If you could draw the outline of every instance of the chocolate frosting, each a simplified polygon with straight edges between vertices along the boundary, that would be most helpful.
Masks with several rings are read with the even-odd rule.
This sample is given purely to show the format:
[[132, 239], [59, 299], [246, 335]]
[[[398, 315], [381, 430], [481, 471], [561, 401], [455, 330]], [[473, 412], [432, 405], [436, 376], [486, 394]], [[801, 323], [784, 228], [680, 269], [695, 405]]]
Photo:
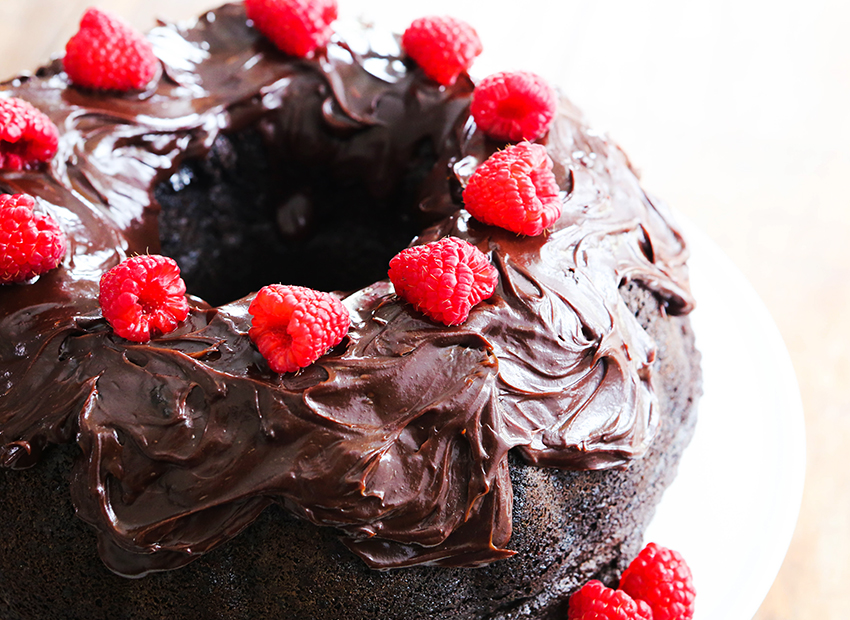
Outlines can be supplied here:
[[[0, 172], [0, 191], [37, 196], [39, 208], [55, 217], [69, 238], [64, 265], [30, 283], [0, 287], [0, 462], [9, 469], [30, 467], [49, 444], [77, 441], [81, 450], [70, 485], [78, 515], [97, 529], [101, 556], [111, 570], [129, 577], [180, 566], [236, 535], [273, 501], [313, 523], [338, 528], [351, 550], [376, 569], [425, 564], [472, 567], [510, 556], [512, 494], [506, 457], [515, 448], [529, 463], [550, 467], [597, 469], [623, 465], [646, 452], [659, 422], [653, 387], [654, 344], [625, 305], [619, 287], [637, 280], [657, 294], [672, 315], [690, 311], [684, 243], [663, 206], [645, 195], [624, 154], [603, 136], [592, 132], [565, 99], [549, 134], [541, 140], [553, 159], [564, 202], [563, 217], [541, 237], [523, 237], [476, 222], [461, 208], [457, 193], [476, 166], [499, 147], [478, 131], [467, 112], [472, 83], [464, 77], [452, 88], [437, 87], [401, 56], [396, 39], [359, 27], [339, 30], [329, 46], [311, 60], [294, 60], [278, 52], [253, 29], [240, 5], [225, 5], [188, 26], [162, 25], [148, 34], [164, 70], [147, 91], [119, 97], [70, 87], [60, 62], [2, 85], [2, 95], [24, 98], [49, 115], [61, 131], [59, 154], [39, 171]], [[100, 274], [129, 255], [159, 250], [154, 188], [188, 158], [204, 156], [220, 133], [258, 126], [266, 138], [349, 175], [359, 176], [380, 196], [423, 137], [433, 141], [439, 161], [422, 187], [421, 214], [435, 222], [414, 244], [452, 235], [469, 240], [490, 256], [500, 275], [497, 291], [456, 328], [436, 324], [396, 297], [388, 280], [344, 295], [353, 326], [341, 345], [297, 374], [273, 374], [248, 338], [250, 296], [216, 308], [192, 297], [190, 317], [175, 332], [141, 345], [116, 337], [101, 316], [97, 299]]]

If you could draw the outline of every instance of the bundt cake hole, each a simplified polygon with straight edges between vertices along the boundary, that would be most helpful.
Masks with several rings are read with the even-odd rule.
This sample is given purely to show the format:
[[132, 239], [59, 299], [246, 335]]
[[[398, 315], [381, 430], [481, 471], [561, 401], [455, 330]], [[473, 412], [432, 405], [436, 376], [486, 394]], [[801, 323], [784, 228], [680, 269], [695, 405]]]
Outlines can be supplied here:
[[351, 291], [386, 277], [390, 258], [407, 246], [424, 224], [414, 216], [418, 185], [434, 164], [435, 156], [428, 140], [423, 140], [397, 186], [385, 196], [374, 196], [363, 180], [342, 180], [327, 166], [306, 165], [294, 157], [268, 152], [259, 131], [251, 129], [218, 138], [205, 158], [185, 161], [170, 178], [156, 187], [155, 196], [161, 207], [159, 216], [161, 252], [177, 260], [188, 292], [214, 305], [225, 304], [271, 283], [295, 284], [327, 291]]

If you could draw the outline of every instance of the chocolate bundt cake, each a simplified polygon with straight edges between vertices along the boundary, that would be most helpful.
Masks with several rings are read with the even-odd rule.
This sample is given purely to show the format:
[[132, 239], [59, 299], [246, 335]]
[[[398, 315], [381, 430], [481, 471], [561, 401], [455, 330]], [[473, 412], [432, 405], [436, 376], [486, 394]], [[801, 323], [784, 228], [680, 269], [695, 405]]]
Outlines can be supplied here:
[[[439, 86], [399, 49], [398, 39], [357, 24], [340, 24], [327, 46], [306, 60], [285, 55], [256, 30], [240, 3], [211, 11], [191, 25], [162, 25], [147, 34], [163, 69], [143, 92], [99, 93], [70, 84], [61, 60], [0, 86], [0, 96], [25, 100], [46, 114], [59, 129], [59, 150], [49, 163], [21, 171], [0, 170], [0, 194], [29, 194], [57, 221], [69, 240], [62, 265], [26, 283], [0, 285], [0, 595], [3, 620], [69, 619], [252, 618], [565, 618], [566, 596], [593, 577], [611, 584], [639, 550], [645, 529], [693, 431], [701, 378], [690, 323], [685, 245], [663, 206], [645, 194], [622, 151], [586, 126], [577, 110], [562, 98], [549, 132], [539, 140], [553, 161], [564, 212], [543, 236], [523, 236], [475, 220], [463, 207], [461, 191], [477, 166], [505, 145], [480, 131], [469, 112], [474, 83], [463, 73], [452, 86]], [[341, 292], [352, 326], [340, 344], [299, 373], [274, 373], [248, 336], [253, 292], [276, 281]], [[386, 276], [388, 261], [404, 247], [450, 236], [467, 240], [489, 256], [499, 275], [494, 295], [476, 306], [461, 325], [442, 326], [396, 295]], [[177, 260], [189, 294], [190, 314], [175, 331], [141, 344], [120, 338], [105, 320], [97, 297], [101, 275], [130, 255], [164, 254]]]

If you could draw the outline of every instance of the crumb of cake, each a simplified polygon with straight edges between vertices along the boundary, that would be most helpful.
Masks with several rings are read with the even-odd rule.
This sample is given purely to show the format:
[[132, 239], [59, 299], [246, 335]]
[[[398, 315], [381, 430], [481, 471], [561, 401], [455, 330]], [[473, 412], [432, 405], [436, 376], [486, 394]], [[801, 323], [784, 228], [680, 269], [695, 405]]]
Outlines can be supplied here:
[[448, 16], [429, 16], [415, 19], [402, 35], [402, 46], [405, 51], [422, 69], [427, 76], [442, 85], [447, 86], [453, 85], [461, 74], [469, 70], [475, 58], [482, 52], [483, 48], [477, 33], [473, 27], [464, 21]]
[[545, 79], [529, 71], [497, 72], [485, 78], [476, 86], [471, 103], [471, 113], [477, 125], [489, 136], [494, 139], [515, 142], [521, 140], [536, 140], [547, 133], [557, 109], [557, 98], [554, 90]]
[[136, 342], [147, 342], [156, 334], [169, 334], [188, 316], [189, 308], [185, 295], [186, 289], [177, 264], [172, 258], [156, 255], [142, 255], [129, 258], [105, 273], [101, 276], [99, 297], [103, 315], [118, 336]]
[[485, 254], [469, 242], [453, 237], [446, 237], [437, 241], [409, 248], [399, 253], [390, 262], [389, 277], [398, 295], [403, 298], [429, 317], [446, 325], [458, 325], [466, 320], [472, 307], [493, 294], [499, 275]]
[[463, 199], [466, 210], [476, 219], [486, 224], [498, 226], [519, 234], [534, 236], [539, 235], [560, 217], [562, 205], [557, 182], [553, 173], [553, 162], [542, 145], [520, 142], [494, 154], [478, 167], [471, 177], [463, 193]]
[[95, 8], [90, 8], [84, 13], [78, 32], [66, 43], [66, 52], [63, 62], [66, 73], [75, 85], [93, 89], [123, 92], [142, 89], [154, 79], [160, 66], [150, 43], [144, 36], [118, 17]]
[[295, 372], [310, 365], [342, 341], [350, 327], [350, 313], [337, 297], [329, 293], [304, 287], [274, 284], [262, 288], [250, 304], [249, 312], [253, 317], [249, 335], [273, 371], [279, 373]]

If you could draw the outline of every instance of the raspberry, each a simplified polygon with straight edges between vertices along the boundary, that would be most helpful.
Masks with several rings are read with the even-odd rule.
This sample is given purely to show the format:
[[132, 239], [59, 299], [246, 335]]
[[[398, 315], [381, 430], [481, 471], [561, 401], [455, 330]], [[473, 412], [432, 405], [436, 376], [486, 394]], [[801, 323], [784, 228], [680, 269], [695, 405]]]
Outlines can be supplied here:
[[257, 29], [272, 41], [280, 50], [289, 55], [303, 58], [307, 57], [317, 49], [326, 45], [333, 32], [330, 25], [337, 17], [337, 0], [245, 0], [247, 15], [254, 23]]
[[679, 553], [650, 542], [640, 553], [624, 572], [621, 578], [619, 587], [633, 598], [645, 601], [653, 610], [654, 620], [690, 620], [694, 614], [695, 591], [691, 571]]
[[58, 129], [48, 117], [26, 101], [15, 98], [0, 98], [0, 169], [15, 170], [23, 170], [42, 162], [48, 162], [55, 154], [58, 147]]
[[444, 86], [449, 86], [455, 83], [459, 75], [470, 68], [475, 57], [481, 53], [483, 48], [477, 33], [467, 22], [451, 17], [428, 16], [414, 20], [404, 33], [402, 39], [402, 45], [407, 54], [421, 67], [426, 76]]
[[349, 312], [339, 299], [332, 294], [303, 287], [275, 284], [261, 288], [248, 308], [253, 318], [249, 335], [273, 371], [278, 373], [295, 372], [310, 365], [343, 340], [348, 331], [350, 324]]
[[58, 266], [65, 254], [66, 248], [66, 237], [52, 216], [34, 213], [35, 201], [28, 194], [0, 195], [0, 284], [19, 283], [53, 269]]
[[154, 333], [165, 334], [170, 333], [188, 316], [189, 308], [185, 295], [186, 287], [180, 275], [179, 267], [173, 259], [157, 255], [142, 255], [129, 258], [102, 275], [100, 282], [100, 302], [103, 315], [118, 336], [136, 342], [148, 342]]
[[474, 89], [471, 105], [471, 113], [477, 125], [489, 136], [495, 139], [504, 141], [535, 140], [546, 134], [557, 110], [557, 97], [555, 91], [542, 77], [526, 71], [496, 73], [484, 78]]
[[562, 204], [556, 179], [552, 171], [553, 163], [542, 145], [522, 142], [494, 154], [476, 169], [463, 192], [463, 201], [468, 212], [481, 222], [501, 227], [516, 233], [532, 236], [538, 235], [560, 218]]
[[150, 43], [144, 36], [118, 17], [91, 7], [85, 13], [80, 23], [80, 30], [67, 42], [64, 67], [71, 81], [76, 85], [97, 90], [111, 90], [123, 92], [142, 89], [155, 77], [159, 66], [159, 62]]
[[607, 588], [599, 580], [591, 580], [570, 597], [567, 620], [653, 620], [652, 612], [648, 605], [642, 601], [636, 601], [623, 591]]
[[493, 294], [499, 275], [484, 253], [468, 242], [454, 237], [447, 237], [437, 241], [403, 250], [390, 261], [389, 277], [395, 287], [396, 293], [429, 317], [446, 325], [458, 325], [466, 320], [472, 307]]

